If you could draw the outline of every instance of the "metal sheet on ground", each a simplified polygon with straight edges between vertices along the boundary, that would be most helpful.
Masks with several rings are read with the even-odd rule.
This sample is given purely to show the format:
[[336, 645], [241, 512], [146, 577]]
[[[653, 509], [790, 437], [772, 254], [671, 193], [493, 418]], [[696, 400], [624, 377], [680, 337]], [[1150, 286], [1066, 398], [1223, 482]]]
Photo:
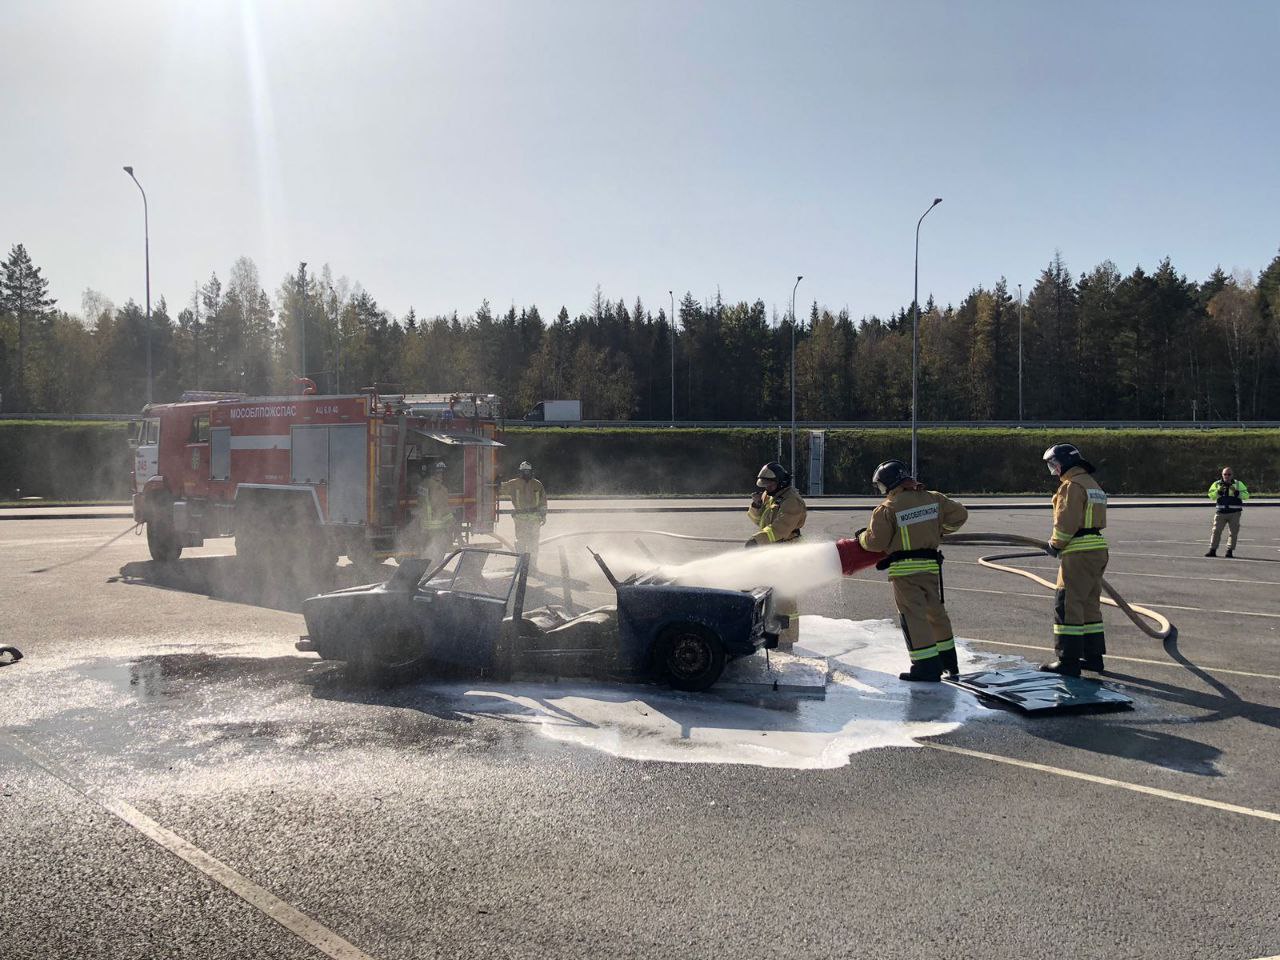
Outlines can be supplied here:
[[730, 662], [719, 680], [713, 688], [713, 692], [775, 692], [824, 698], [828, 674], [828, 664], [824, 658], [803, 657], [780, 651], [771, 651], [767, 659], [763, 653], [737, 659]]
[[947, 682], [985, 698], [994, 699], [1011, 705], [1027, 713], [1082, 712], [1128, 709], [1134, 704], [1131, 698], [1095, 680], [1026, 669], [1020, 670], [986, 671], [961, 675]]

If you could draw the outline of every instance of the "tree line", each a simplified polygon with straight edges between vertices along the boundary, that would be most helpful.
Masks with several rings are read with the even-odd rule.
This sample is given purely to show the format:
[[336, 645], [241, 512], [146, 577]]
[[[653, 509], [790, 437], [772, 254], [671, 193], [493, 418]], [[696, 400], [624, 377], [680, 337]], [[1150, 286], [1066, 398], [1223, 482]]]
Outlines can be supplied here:
[[[860, 317], [814, 303], [797, 319], [768, 310], [762, 300], [732, 302], [686, 294], [676, 303], [675, 329], [664, 305], [653, 311], [640, 299], [614, 301], [597, 288], [587, 311], [572, 317], [564, 305], [550, 318], [533, 305], [496, 312], [486, 300], [469, 315], [394, 316], [358, 284], [301, 266], [268, 295], [252, 260], [241, 257], [221, 279], [215, 272], [175, 309], [163, 296], [152, 307], [150, 338], [155, 401], [171, 401], [188, 389], [243, 391], [254, 396], [296, 393], [295, 377], [308, 376], [325, 392], [351, 392], [370, 385], [412, 392], [496, 392], [516, 418], [541, 399], [581, 398], [587, 419], [668, 420], [673, 406], [678, 420], [790, 420], [793, 348], [797, 417], [802, 420], [902, 420], [910, 417], [913, 304], [884, 317]], [[1218, 269], [1201, 282], [1190, 280], [1165, 259], [1150, 273], [1139, 266], [1125, 276], [1108, 260], [1077, 276], [1056, 253], [1020, 304], [1004, 278], [974, 289], [957, 305], [940, 306], [931, 299], [920, 307], [920, 417], [927, 420], [1106, 419], [1280, 419], [1280, 253], [1257, 276]], [[21, 413], [138, 412], [146, 398], [146, 310], [132, 300], [118, 308], [98, 292], [85, 290], [79, 312], [68, 312], [48, 296], [48, 281], [22, 244], [14, 244], [0, 268], [0, 411]]]

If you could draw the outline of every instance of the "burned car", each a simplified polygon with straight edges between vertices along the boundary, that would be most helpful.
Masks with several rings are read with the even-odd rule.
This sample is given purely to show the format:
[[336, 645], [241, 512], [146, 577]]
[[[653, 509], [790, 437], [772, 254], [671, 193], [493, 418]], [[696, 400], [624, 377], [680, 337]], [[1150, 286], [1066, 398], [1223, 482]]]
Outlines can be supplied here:
[[592, 553], [616, 593], [616, 603], [573, 615], [554, 605], [525, 611], [528, 558], [508, 551], [468, 547], [455, 551], [430, 570], [422, 561], [406, 560], [386, 583], [354, 587], [311, 597], [302, 604], [308, 632], [296, 647], [389, 678], [406, 678], [431, 673], [447, 677], [461, 674], [500, 678], [527, 675], [667, 682], [681, 690], [702, 691], [716, 683], [727, 661], [776, 644], [780, 625], [773, 614], [772, 590], [766, 586], [746, 591], [683, 586], [654, 571], [617, 580], [599, 554]]

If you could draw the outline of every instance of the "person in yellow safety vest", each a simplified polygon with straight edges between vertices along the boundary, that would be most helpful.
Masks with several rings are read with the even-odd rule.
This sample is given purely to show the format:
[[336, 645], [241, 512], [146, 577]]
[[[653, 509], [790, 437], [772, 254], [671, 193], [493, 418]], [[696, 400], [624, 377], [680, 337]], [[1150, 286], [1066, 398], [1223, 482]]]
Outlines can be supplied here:
[[1078, 677], [1083, 669], [1104, 672], [1105, 639], [1100, 600], [1103, 576], [1109, 559], [1108, 544], [1102, 533], [1106, 525], [1107, 496], [1093, 476], [1095, 469], [1073, 444], [1059, 443], [1046, 450], [1043, 457], [1051, 474], [1059, 478], [1059, 486], [1053, 497], [1053, 527], [1047, 553], [1060, 560], [1055, 593], [1054, 622], [1055, 661], [1041, 666], [1040, 670]]
[[[782, 544], [798, 542], [807, 516], [807, 508], [802, 498], [792, 485], [792, 475], [776, 461], [763, 466], [757, 476], [756, 489], [748, 509], [748, 516], [759, 531], [746, 541], [745, 546], [751, 548], [766, 544]], [[787, 619], [786, 627], [779, 633], [778, 649], [791, 650], [799, 636], [799, 609], [797, 598], [774, 593], [774, 614]]]
[[1243, 503], [1251, 496], [1244, 483], [1235, 479], [1231, 466], [1225, 466], [1221, 472], [1221, 479], [1213, 483], [1209, 489], [1208, 497], [1216, 502], [1216, 506], [1210, 547], [1205, 556], [1214, 557], [1224, 529], [1229, 531], [1226, 553], [1226, 558], [1233, 558], [1238, 539]]
[[905, 463], [892, 459], [879, 465], [873, 475], [873, 484], [885, 498], [874, 510], [867, 527], [858, 534], [857, 540], [865, 550], [889, 554], [877, 564], [877, 569], [887, 569], [911, 663], [909, 671], [898, 675], [904, 681], [940, 682], [943, 673], [958, 675], [958, 659], [952, 626], [945, 608], [940, 547], [943, 536], [959, 529], [968, 520], [967, 508], [939, 492], [928, 490], [911, 476]]
[[541, 528], [545, 524], [548, 506], [544, 486], [534, 475], [534, 469], [530, 462], [524, 461], [519, 464], [518, 476], [501, 484], [501, 495], [508, 497], [512, 504], [517, 552], [528, 555], [530, 572], [536, 571]]
[[439, 460], [430, 469], [429, 474], [418, 490], [418, 514], [422, 525], [423, 541], [422, 558], [437, 562], [443, 559], [458, 537], [458, 524], [449, 500], [449, 494], [444, 482], [446, 464]]

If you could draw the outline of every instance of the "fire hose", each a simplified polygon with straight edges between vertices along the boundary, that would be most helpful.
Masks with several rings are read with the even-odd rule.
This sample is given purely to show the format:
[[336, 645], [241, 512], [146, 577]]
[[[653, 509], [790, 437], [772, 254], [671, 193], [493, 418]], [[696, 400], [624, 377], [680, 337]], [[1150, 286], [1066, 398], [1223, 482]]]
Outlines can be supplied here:
[[[1026, 546], [1036, 548], [1032, 551], [983, 556], [978, 559], [979, 565], [1003, 572], [1019, 575], [1051, 589], [1056, 589], [1056, 584], [1029, 571], [1005, 565], [1001, 561], [1045, 556], [1048, 546], [1047, 542], [1024, 536], [1011, 534], [975, 533], [945, 535], [944, 544], [974, 546], [984, 545], [1003, 546]], [[1145, 635], [1163, 642], [1177, 639], [1177, 628], [1168, 619], [1154, 610], [1127, 602], [1109, 582], [1103, 579], [1102, 587], [1107, 595], [1102, 602], [1120, 609]], [[1154, 628], [1147, 624], [1147, 619], [1158, 625]]]

